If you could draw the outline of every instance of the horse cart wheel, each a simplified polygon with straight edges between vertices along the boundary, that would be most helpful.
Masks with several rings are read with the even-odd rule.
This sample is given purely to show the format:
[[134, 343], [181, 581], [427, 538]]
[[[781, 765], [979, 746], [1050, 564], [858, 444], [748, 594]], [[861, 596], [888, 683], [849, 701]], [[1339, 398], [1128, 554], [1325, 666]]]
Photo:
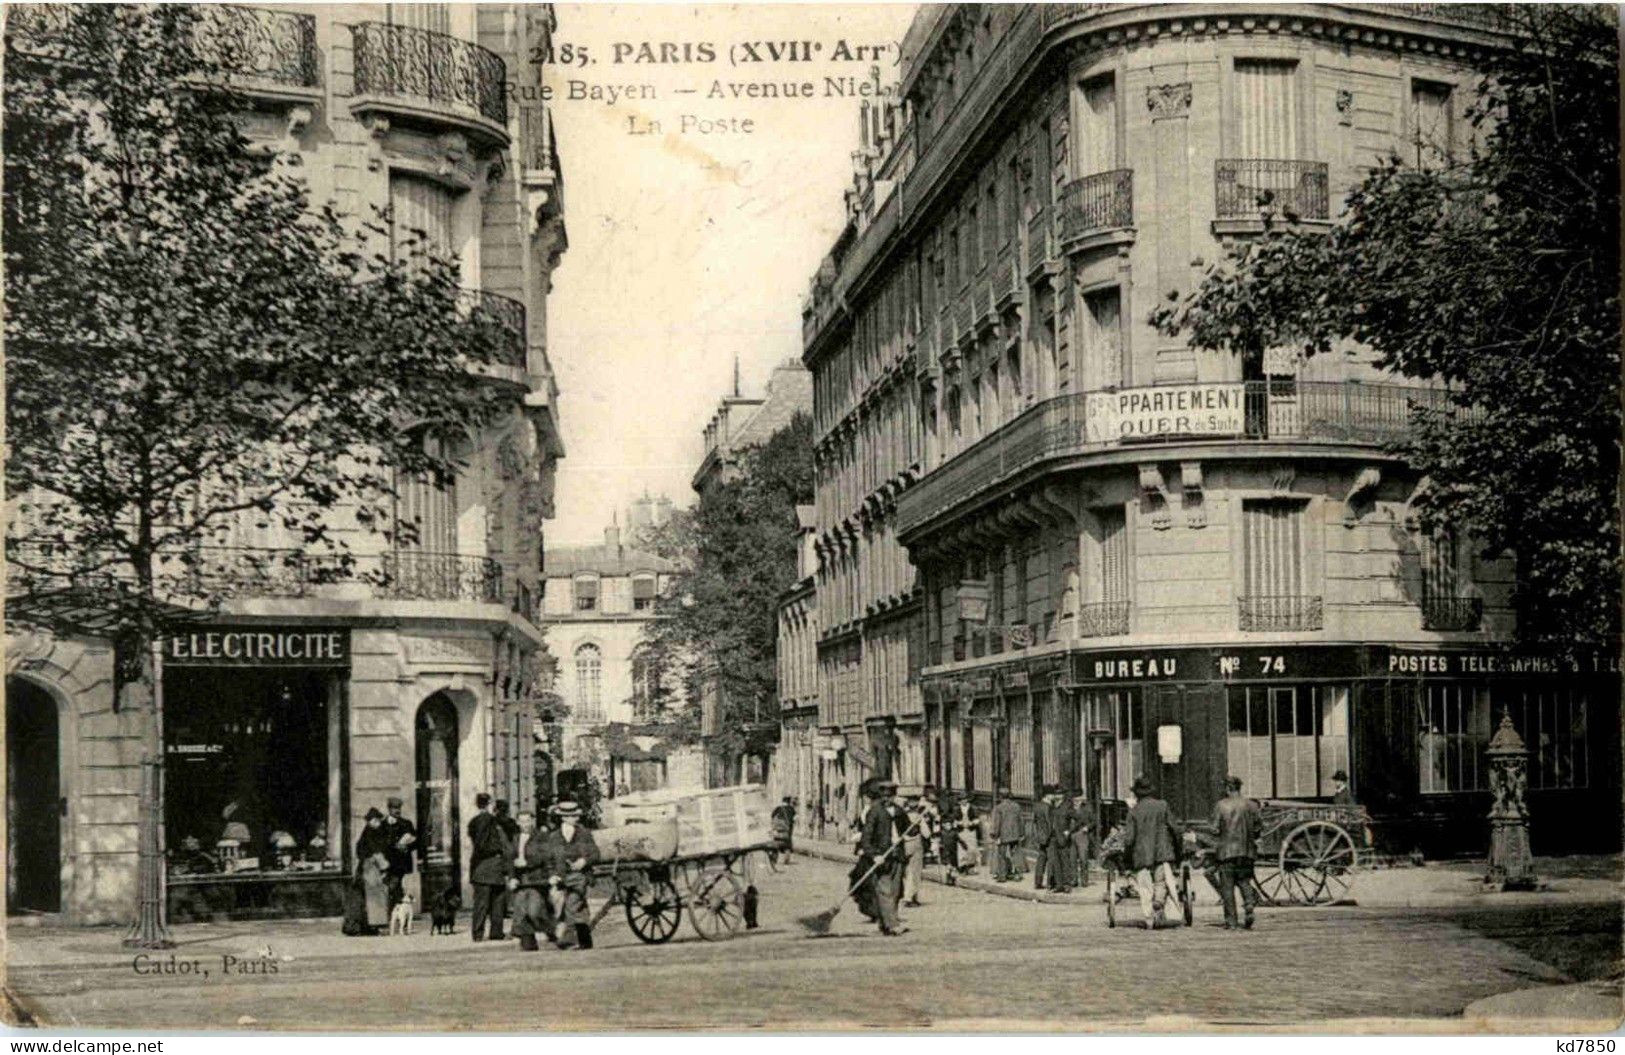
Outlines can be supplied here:
[[690, 922], [696, 932], [706, 941], [719, 941], [731, 938], [741, 929], [744, 921], [744, 888], [738, 877], [729, 870], [705, 871], [701, 878], [691, 886], [691, 894], [688, 904]]
[[680, 926], [682, 903], [675, 887], [668, 879], [650, 880], [647, 885], [630, 885], [623, 888], [624, 907], [629, 926], [641, 941], [648, 944], [659, 944], [671, 940]]
[[1351, 874], [1357, 862], [1357, 853], [1351, 836], [1343, 827], [1329, 821], [1313, 820], [1297, 826], [1283, 841], [1279, 857], [1281, 881], [1295, 903], [1310, 904], [1337, 902], [1347, 896], [1351, 885]]

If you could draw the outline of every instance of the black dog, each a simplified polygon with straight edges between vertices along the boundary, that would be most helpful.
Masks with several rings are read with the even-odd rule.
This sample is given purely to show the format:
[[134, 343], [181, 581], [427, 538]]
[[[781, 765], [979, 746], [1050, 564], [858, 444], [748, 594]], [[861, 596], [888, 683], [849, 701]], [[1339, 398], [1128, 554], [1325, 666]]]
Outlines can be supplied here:
[[431, 934], [452, 934], [457, 912], [462, 906], [461, 897], [453, 887], [447, 887], [434, 897], [428, 905], [431, 918]]

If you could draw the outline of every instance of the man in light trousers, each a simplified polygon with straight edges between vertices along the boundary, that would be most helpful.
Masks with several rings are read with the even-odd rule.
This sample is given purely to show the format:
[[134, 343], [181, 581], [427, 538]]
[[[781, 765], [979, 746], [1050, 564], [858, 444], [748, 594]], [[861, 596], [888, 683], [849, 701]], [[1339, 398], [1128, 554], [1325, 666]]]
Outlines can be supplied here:
[[1172, 865], [1177, 861], [1182, 834], [1174, 827], [1167, 804], [1157, 796], [1149, 780], [1142, 776], [1134, 781], [1132, 790], [1137, 799], [1127, 818], [1124, 829], [1125, 852], [1135, 872], [1137, 889], [1147, 932], [1153, 932], [1161, 918], [1165, 901], [1176, 897], [1177, 886]]

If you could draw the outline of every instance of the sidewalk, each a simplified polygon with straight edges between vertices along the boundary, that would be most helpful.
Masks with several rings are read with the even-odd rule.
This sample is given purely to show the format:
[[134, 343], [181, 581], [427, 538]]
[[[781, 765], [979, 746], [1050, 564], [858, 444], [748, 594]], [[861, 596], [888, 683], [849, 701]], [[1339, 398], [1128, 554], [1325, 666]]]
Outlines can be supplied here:
[[1625, 1017], [1620, 980], [1567, 985], [1548, 986], [1505, 993], [1474, 1002], [1464, 1010], [1463, 1017], [1472, 1026], [1493, 1031], [1536, 1033], [1563, 1032], [1595, 1033], [1615, 1032]]
[[[1462, 862], [1435, 862], [1423, 866], [1362, 870], [1357, 874], [1349, 898], [1336, 907], [1388, 908], [1479, 908], [1518, 905], [1539, 906], [1619, 903], [1622, 886], [1616, 879], [1576, 875], [1542, 881], [1539, 889], [1527, 892], [1499, 892], [1482, 884], [1480, 866]], [[1099, 904], [1102, 896], [1102, 872], [1092, 869], [1090, 885], [1066, 894], [1033, 890], [1030, 863], [1023, 878], [1002, 884], [988, 878], [985, 866], [956, 880], [959, 887], [1004, 897], [1053, 904]], [[849, 866], [855, 858], [850, 845], [800, 836], [795, 841], [797, 852]], [[1197, 877], [1197, 905], [1219, 906], [1218, 895], [1207, 882]], [[944, 883], [945, 866], [928, 864], [923, 871], [927, 882]], [[1536, 872], [1541, 875], [1543, 863], [1560, 875], [1576, 871], [1557, 862], [1536, 861]]]

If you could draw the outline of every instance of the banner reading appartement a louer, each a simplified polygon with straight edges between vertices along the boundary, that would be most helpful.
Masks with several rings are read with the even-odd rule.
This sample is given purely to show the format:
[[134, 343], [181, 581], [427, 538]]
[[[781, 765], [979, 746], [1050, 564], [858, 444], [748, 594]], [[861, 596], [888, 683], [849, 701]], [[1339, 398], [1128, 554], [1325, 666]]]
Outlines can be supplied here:
[[1085, 418], [1088, 440], [1094, 444], [1179, 435], [1240, 435], [1244, 430], [1244, 384], [1236, 382], [1147, 387], [1091, 394], [1086, 399]]

